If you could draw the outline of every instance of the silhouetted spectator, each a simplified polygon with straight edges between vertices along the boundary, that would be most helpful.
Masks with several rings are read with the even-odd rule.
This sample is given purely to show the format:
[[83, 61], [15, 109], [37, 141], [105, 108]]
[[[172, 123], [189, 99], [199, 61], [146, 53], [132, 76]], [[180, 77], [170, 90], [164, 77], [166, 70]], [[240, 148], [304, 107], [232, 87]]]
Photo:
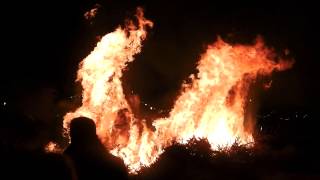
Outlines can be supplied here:
[[46, 153], [44, 149], [45, 144], [49, 141], [45, 131], [49, 128], [43, 124], [41, 120], [33, 118], [19, 111], [12, 110], [6, 112], [5, 116], [1, 116], [2, 124], [0, 128], [0, 180], [15, 179], [42, 179], [76, 180], [75, 171], [69, 158], [60, 154], [50, 153]]
[[69, 156], [73, 160], [77, 174], [79, 180], [86, 179], [127, 179], [127, 172], [124, 164], [122, 160], [110, 154], [105, 148], [98, 138], [96, 134], [96, 128], [95, 124], [90, 118], [80, 117], [73, 120], [70, 125], [70, 129], [71, 143], [69, 147], [65, 150], [65, 154]]

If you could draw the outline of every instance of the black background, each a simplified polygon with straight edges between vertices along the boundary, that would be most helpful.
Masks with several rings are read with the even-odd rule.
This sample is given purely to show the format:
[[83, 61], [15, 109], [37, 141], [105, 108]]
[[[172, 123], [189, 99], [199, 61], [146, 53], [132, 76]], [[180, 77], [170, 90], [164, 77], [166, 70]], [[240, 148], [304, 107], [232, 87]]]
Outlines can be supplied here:
[[[24, 3], [12, 3], [3, 7], [3, 49], [4, 55], [2, 60], [3, 88], [9, 91], [13, 89], [40, 87], [52, 87], [58, 90], [58, 94], [68, 95], [73, 93], [75, 76], [78, 64], [92, 49], [97, 41], [95, 36], [100, 36], [112, 31], [119, 25], [123, 25], [126, 18], [132, 18], [136, 7], [141, 6], [145, 8], [147, 18], [151, 19], [155, 24], [154, 28], [149, 31], [148, 39], [144, 45], [143, 52], [136, 57], [136, 61], [129, 65], [129, 72], [124, 75], [129, 79], [130, 87], [147, 101], [151, 101], [156, 96], [162, 96], [165, 92], [176, 91], [180, 88], [181, 81], [195, 71], [195, 65], [201, 53], [203, 53], [207, 45], [214, 42], [219, 35], [229, 42], [242, 43], [252, 43], [257, 35], [262, 35], [268, 46], [274, 47], [276, 51], [281, 52], [285, 49], [289, 49], [291, 56], [297, 61], [293, 69], [276, 77], [274, 86], [269, 93], [265, 103], [274, 105], [305, 106], [310, 106], [315, 99], [318, 90], [316, 73], [318, 65], [316, 50], [317, 46], [317, 30], [316, 11], [311, 4], [301, 4], [294, 2], [279, 3], [271, 1], [267, 3], [254, 3], [210, 2], [206, 1], [192, 2], [182, 2], [132, 1], [128, 2], [110, 1], [71, 1], [65, 2], [53, 1], [45, 3], [32, 2]], [[97, 3], [102, 5], [96, 18], [90, 23], [84, 19], [83, 14]]]

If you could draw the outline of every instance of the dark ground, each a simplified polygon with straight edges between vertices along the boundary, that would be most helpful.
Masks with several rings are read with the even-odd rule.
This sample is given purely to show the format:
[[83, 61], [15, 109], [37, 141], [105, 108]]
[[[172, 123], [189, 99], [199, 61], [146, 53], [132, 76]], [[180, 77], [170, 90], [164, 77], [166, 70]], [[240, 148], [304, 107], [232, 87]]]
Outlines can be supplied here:
[[[140, 96], [143, 103], [147, 103], [164, 112], [144, 110], [142, 116], [153, 114], [164, 115], [171, 107], [183, 81], [195, 70], [196, 61], [204, 50], [207, 44], [214, 42], [218, 34], [229, 43], [251, 43], [259, 33], [263, 36], [267, 44], [279, 52], [289, 48], [290, 55], [296, 62], [293, 68], [284, 72], [273, 74], [273, 86], [267, 91], [261, 91], [255, 98], [257, 114], [256, 137], [257, 144], [254, 149], [248, 150], [237, 147], [234, 153], [216, 152], [216, 157], [206, 158], [211, 153], [204, 142], [194, 144], [188, 149], [178, 145], [169, 148], [151, 168], [144, 169], [142, 173], [132, 178], [143, 179], [232, 179], [236, 178], [261, 179], [320, 179], [318, 143], [319, 120], [317, 107], [319, 92], [318, 70], [319, 66], [318, 43], [318, 10], [315, 4], [305, 2], [277, 2], [245, 3], [198, 1], [194, 2], [152, 1], [93, 1], [85, 0], [64, 2], [59, 0], [50, 2], [25, 2], [11, 1], [3, 4], [1, 14], [2, 45], [1, 76], [1, 110], [3, 114], [1, 118], [1, 168], [1, 176], [12, 176], [4, 179], [14, 179], [20, 175], [40, 179], [67, 179], [72, 176], [70, 161], [59, 155], [42, 153], [43, 146], [51, 140], [62, 142], [62, 116], [81, 102], [79, 96], [80, 88], [74, 81], [79, 62], [91, 51], [97, 41], [96, 37], [112, 31], [127, 18], [130, 18], [138, 5], [145, 8], [145, 16], [156, 24], [150, 31], [141, 54], [136, 56], [136, 60], [128, 65], [128, 70], [124, 74], [124, 89], [126, 93], [132, 91]], [[101, 5], [96, 18], [89, 22], [84, 19], [83, 14], [97, 3]]]

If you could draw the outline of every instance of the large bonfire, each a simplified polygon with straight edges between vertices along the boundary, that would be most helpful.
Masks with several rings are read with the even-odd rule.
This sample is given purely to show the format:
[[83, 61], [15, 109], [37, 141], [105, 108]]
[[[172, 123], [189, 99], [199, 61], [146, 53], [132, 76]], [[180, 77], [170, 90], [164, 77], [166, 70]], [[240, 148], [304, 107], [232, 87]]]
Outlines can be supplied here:
[[78, 72], [77, 81], [81, 81], [83, 89], [82, 104], [76, 111], [67, 113], [64, 118], [64, 126], [67, 130], [72, 119], [81, 116], [89, 117], [95, 121], [97, 128], [97, 134], [105, 146], [113, 154], [123, 159], [130, 172], [136, 172], [143, 166], [148, 166], [157, 160], [158, 156], [162, 153], [164, 148], [169, 146], [174, 142], [185, 144], [192, 138], [206, 138], [210, 144], [212, 149], [216, 149], [220, 146], [228, 147], [237, 140], [241, 145], [253, 142], [252, 129], [244, 127], [244, 112], [250, 83], [259, 75], [269, 75], [274, 71], [281, 71], [292, 67], [292, 62], [281, 60], [274, 61], [273, 52], [265, 47], [262, 40], [258, 38], [254, 45], [231, 45], [226, 43], [221, 39], [209, 46], [201, 56], [197, 66], [199, 73], [195, 76], [191, 75], [192, 83], [182, 85], [182, 91], [175, 103], [168, 117], [154, 120], [152, 129], [146, 125], [145, 120], [134, 117], [133, 112], [126, 99], [123, 91], [121, 79], [123, 70], [129, 62], [134, 61], [134, 55], [141, 51], [142, 43], [147, 34], [146, 29], [153, 27], [153, 22], [144, 18], [142, 9], [138, 7], [136, 16], [138, 24], [136, 27], [132, 21], [124, 28], [119, 27], [115, 31], [105, 35], [90, 54], [81, 62]]

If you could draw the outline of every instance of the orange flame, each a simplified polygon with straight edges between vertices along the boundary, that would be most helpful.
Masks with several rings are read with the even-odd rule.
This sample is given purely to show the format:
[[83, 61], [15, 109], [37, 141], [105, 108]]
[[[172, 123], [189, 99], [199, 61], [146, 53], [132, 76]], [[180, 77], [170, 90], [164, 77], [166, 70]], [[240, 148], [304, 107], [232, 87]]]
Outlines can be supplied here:
[[59, 148], [61, 147], [57, 144], [51, 141], [45, 146], [45, 152], [50, 153], [60, 153], [62, 152], [62, 148]]
[[163, 151], [167, 147], [174, 141], [185, 144], [192, 138], [207, 138], [213, 150], [220, 146], [228, 147], [237, 140], [242, 144], [253, 142], [252, 132], [244, 126], [244, 106], [246, 102], [250, 82], [260, 75], [270, 75], [274, 70], [281, 71], [292, 67], [292, 62], [280, 60], [276, 62], [270, 58], [273, 52], [265, 47], [261, 39], [257, 39], [256, 44], [252, 46], [236, 45], [229, 45], [219, 38], [214, 44], [210, 45], [200, 59], [197, 68], [199, 72], [196, 77], [192, 75], [192, 81], [191, 85], [184, 84], [182, 93], [178, 98], [168, 117], [158, 119], [153, 122], [154, 130], [149, 129], [144, 120], [135, 118], [130, 107], [125, 98], [120, 79], [127, 63], [134, 60], [133, 56], [141, 51], [141, 43], [146, 37], [146, 27], [152, 27], [153, 23], [144, 18], [142, 9], [137, 8], [138, 28], [131, 23], [125, 28], [119, 28], [103, 37], [92, 52], [80, 64], [77, 81], [81, 81], [83, 89], [82, 106], [74, 112], [67, 113], [64, 118], [64, 126], [67, 130], [71, 119], [81, 116], [89, 117], [94, 120], [97, 126], [97, 134], [106, 147], [113, 154], [123, 159], [130, 172], [136, 172], [143, 166], [148, 166], [154, 162]]

